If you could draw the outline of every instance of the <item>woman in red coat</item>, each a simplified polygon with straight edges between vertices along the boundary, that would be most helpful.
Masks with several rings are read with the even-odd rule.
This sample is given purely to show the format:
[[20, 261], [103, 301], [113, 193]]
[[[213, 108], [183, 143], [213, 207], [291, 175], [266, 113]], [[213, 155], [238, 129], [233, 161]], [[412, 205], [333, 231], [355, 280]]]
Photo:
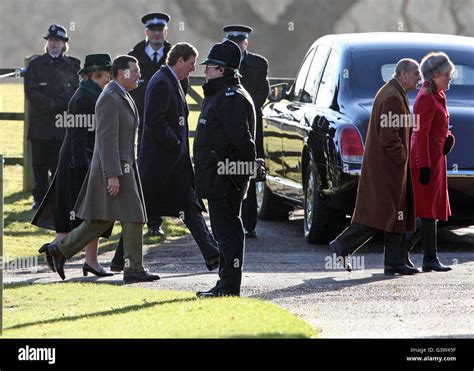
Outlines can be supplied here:
[[440, 263], [437, 254], [437, 220], [446, 221], [451, 214], [447, 183], [447, 169], [446, 156], [454, 146], [454, 137], [449, 130], [449, 114], [447, 109], [445, 92], [449, 87], [451, 80], [451, 75], [454, 71], [454, 65], [445, 53], [437, 52], [426, 55], [422, 60], [420, 67], [425, 82], [417, 95], [414, 106], [414, 112], [419, 128], [416, 124], [411, 140], [410, 165], [413, 177], [416, 211], [416, 216], [421, 218], [421, 238], [424, 257], [422, 269], [424, 272], [435, 271], [447, 271], [452, 269]]

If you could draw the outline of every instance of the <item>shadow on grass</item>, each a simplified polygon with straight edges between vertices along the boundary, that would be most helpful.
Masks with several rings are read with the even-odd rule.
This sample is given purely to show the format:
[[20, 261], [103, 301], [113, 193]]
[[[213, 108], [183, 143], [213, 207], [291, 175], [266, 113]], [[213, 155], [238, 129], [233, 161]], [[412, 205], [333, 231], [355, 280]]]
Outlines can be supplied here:
[[12, 204], [17, 202], [20, 201], [28, 199], [31, 195], [31, 193], [30, 192], [18, 191], [20, 192], [13, 193], [9, 195], [4, 198], [4, 204]]
[[114, 274], [118, 279], [111, 279], [111, 277], [100, 277], [94, 276], [66, 278], [63, 282], [58, 275], [57, 277], [57, 281], [49, 281], [41, 282], [45, 277], [37, 277], [21, 281], [7, 283], [3, 284], [6, 289], [14, 289], [29, 286], [36, 285], [34, 286], [41, 285], [61, 284], [74, 283], [83, 283], [104, 284], [114, 286], [129, 286], [123, 284], [123, 276], [119, 273]]
[[75, 316], [70, 316], [58, 318], [53, 318], [45, 320], [38, 321], [19, 324], [12, 326], [3, 328], [5, 330], [13, 330], [20, 329], [32, 326], [40, 325], [44, 325], [61, 322], [75, 321], [87, 318], [106, 316], [118, 314], [122, 314], [136, 311], [142, 309], [144, 309], [161, 305], [185, 302], [194, 301], [199, 300], [196, 298], [183, 298], [181, 299], [166, 300], [164, 301], [149, 302], [142, 304], [132, 305], [120, 308], [104, 311], [99, 312], [87, 313]]

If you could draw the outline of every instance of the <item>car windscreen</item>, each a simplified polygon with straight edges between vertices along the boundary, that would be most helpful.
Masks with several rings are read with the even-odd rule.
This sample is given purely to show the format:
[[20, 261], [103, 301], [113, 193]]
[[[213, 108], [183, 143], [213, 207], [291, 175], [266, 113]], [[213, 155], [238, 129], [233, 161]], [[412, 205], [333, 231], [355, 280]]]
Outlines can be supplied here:
[[[410, 58], [420, 61], [427, 54], [431, 51], [439, 51], [439, 48], [422, 50], [418, 49], [401, 49], [358, 51], [353, 51], [352, 56], [353, 76], [355, 77], [352, 81], [352, 88], [356, 97], [373, 98], [380, 87], [392, 77], [397, 62], [403, 58]], [[466, 49], [466, 51], [442, 49], [446, 53], [454, 63], [456, 69], [454, 73], [450, 88], [446, 93], [449, 98], [464, 99], [473, 99], [474, 95], [474, 55]], [[412, 91], [408, 93], [409, 98], [414, 98], [418, 92]]]

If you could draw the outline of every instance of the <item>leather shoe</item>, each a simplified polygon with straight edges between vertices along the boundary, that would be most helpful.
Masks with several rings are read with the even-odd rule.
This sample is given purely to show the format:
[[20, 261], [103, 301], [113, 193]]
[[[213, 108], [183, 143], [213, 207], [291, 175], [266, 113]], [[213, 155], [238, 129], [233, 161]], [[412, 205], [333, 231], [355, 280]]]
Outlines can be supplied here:
[[48, 244], [47, 249], [49, 253], [51, 256], [53, 264], [55, 270], [61, 278], [63, 281], [66, 277], [65, 278], [64, 266], [66, 261], [66, 257], [61, 253], [57, 245], [55, 244]]
[[352, 271], [352, 267], [350, 261], [350, 255], [346, 253], [344, 248], [341, 243], [336, 240], [334, 240], [328, 245], [334, 250], [337, 257], [342, 259], [341, 263], [346, 270], [350, 272]]
[[212, 271], [218, 268], [219, 264], [219, 254], [218, 256], [207, 261], [206, 260], [206, 265], [209, 271]]
[[119, 272], [123, 271], [124, 267], [123, 265], [114, 264], [113, 261], [110, 265], [110, 271], [115, 272]]
[[384, 274], [387, 275], [397, 275], [395, 274], [404, 275], [412, 275], [421, 272], [416, 268], [410, 267], [407, 265], [402, 265], [400, 266], [385, 266], [384, 270]]
[[213, 298], [217, 297], [234, 296], [240, 296], [240, 292], [236, 290], [231, 290], [219, 288], [215, 287], [208, 291], [198, 291], [195, 295], [199, 298]]
[[246, 237], [249, 238], [257, 238], [257, 234], [255, 230], [251, 230], [253, 231], [247, 231], [245, 234]]
[[435, 259], [437, 260], [429, 261], [423, 261], [422, 267], [422, 271], [425, 272], [437, 271], [438, 272], [445, 271], [449, 271], [453, 269], [449, 266], [445, 266], [444, 264], [440, 263], [439, 259]]
[[45, 243], [38, 251], [38, 252], [44, 254], [44, 260], [47, 266], [54, 272], [56, 272], [56, 270], [55, 270], [52, 258], [48, 250], [48, 247], [49, 243]]
[[99, 271], [95, 270], [95, 269], [85, 262], [83, 265], [83, 276], [87, 276], [89, 272], [99, 277], [104, 277], [113, 276], [114, 274], [110, 272], [106, 272], [101, 266], [101, 269]]
[[146, 271], [142, 271], [144, 272], [124, 272], [123, 283], [126, 284], [130, 284], [144, 282], [151, 282], [160, 279], [160, 275], [152, 274]]
[[147, 235], [150, 236], [157, 236], [164, 237], [165, 235], [165, 234], [162, 228], [160, 227], [156, 229], [153, 229], [149, 228], [148, 231]]

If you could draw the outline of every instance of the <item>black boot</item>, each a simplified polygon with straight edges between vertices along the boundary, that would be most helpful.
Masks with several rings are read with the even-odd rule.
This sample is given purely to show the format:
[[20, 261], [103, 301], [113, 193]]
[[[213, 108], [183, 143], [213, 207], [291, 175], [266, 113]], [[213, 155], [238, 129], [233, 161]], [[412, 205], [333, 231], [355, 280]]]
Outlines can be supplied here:
[[419, 270], [406, 264], [406, 254], [407, 250], [406, 243], [406, 235], [401, 233], [384, 232], [384, 275], [393, 275], [397, 274], [402, 275], [411, 275], [419, 272]]
[[329, 245], [335, 252], [337, 257], [343, 257], [343, 265], [346, 270], [350, 272], [352, 269], [350, 262], [349, 255], [353, 253], [371, 239], [376, 234], [377, 230], [368, 226], [356, 223], [352, 223], [334, 240]]
[[406, 264], [410, 267], [414, 268], [414, 265], [410, 258], [410, 253], [415, 246], [420, 242], [421, 238], [421, 218], [416, 218], [416, 228], [414, 232], [410, 232], [406, 234]]
[[423, 252], [423, 263], [422, 268], [423, 272], [438, 271], [448, 271], [452, 269], [451, 267], [441, 264], [438, 258], [437, 253], [437, 221], [433, 219], [422, 218], [421, 233], [421, 240]]

